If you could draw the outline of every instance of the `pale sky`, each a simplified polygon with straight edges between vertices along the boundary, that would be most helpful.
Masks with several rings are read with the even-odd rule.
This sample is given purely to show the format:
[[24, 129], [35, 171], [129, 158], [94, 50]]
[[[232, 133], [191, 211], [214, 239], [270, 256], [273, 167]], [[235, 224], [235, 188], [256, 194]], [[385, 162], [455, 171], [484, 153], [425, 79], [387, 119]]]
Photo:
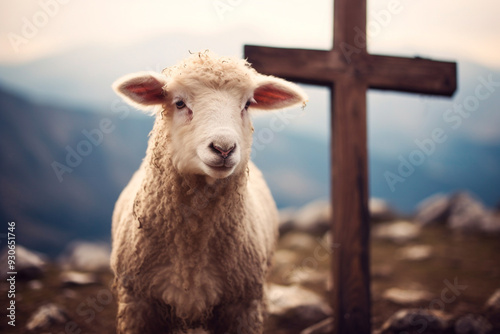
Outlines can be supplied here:
[[[0, 63], [23, 62], [87, 45], [105, 45], [110, 46], [135, 42], [141, 39], [165, 33], [188, 33], [201, 35], [212, 34], [238, 28], [244, 28], [258, 33], [259, 39], [253, 41], [251, 35], [242, 37], [241, 43], [259, 43], [279, 46], [327, 49], [331, 47], [332, 35], [332, 0], [185, 0], [181, 1], [153, 0], [136, 1], [128, 0], [54, 0], [22, 1], [0, 0]], [[418, 0], [368, 0], [368, 17], [371, 29], [369, 48], [371, 52], [378, 53], [451, 59], [465, 59], [500, 69], [500, 0]], [[387, 16], [391, 1], [397, 3], [398, 11]]]

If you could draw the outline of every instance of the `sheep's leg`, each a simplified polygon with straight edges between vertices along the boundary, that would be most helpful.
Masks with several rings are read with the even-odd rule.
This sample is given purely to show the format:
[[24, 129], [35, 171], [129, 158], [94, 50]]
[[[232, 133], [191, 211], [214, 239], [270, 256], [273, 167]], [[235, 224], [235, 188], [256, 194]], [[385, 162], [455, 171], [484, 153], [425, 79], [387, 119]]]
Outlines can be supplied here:
[[211, 322], [211, 332], [219, 334], [261, 334], [263, 331], [263, 323], [264, 303], [260, 300], [254, 300], [246, 304], [233, 304], [221, 306], [214, 311], [214, 316]]
[[146, 334], [172, 333], [161, 320], [161, 315], [157, 314], [153, 306], [145, 301], [137, 299], [129, 295], [120, 295], [118, 304], [117, 327], [117, 334], [135, 334], [139, 333]]

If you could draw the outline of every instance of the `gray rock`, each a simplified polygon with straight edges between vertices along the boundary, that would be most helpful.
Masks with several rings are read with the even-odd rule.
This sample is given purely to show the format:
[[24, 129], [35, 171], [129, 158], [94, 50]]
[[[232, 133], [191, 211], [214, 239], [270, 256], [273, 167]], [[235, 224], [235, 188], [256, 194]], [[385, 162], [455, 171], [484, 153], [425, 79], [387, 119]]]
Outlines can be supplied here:
[[419, 334], [423, 333], [430, 334], [439, 334], [446, 333], [450, 326], [449, 319], [450, 317], [439, 311], [422, 309], [404, 309], [397, 312], [386, 321], [378, 333], [383, 334], [399, 334], [403, 333], [408, 334]]
[[307, 268], [299, 267], [292, 271], [287, 278], [286, 283], [291, 284], [298, 284], [304, 287], [321, 287], [326, 290], [328, 290], [328, 282], [330, 278], [330, 273], [327, 271], [321, 271], [315, 270], [311, 268]]
[[479, 315], [468, 314], [458, 319], [455, 323], [455, 334], [486, 334], [490, 333], [493, 327], [489, 321], [485, 318], [483, 316]]
[[432, 255], [433, 251], [433, 247], [429, 245], [413, 245], [411, 246], [407, 246], [403, 248], [398, 251], [399, 258], [403, 260], [414, 261], [421, 261], [429, 259]]
[[434, 223], [445, 223], [448, 219], [450, 211], [451, 203], [451, 198], [448, 196], [440, 193], [429, 197], [420, 202], [417, 207], [417, 213], [415, 219], [416, 222], [422, 225], [426, 225]]
[[487, 301], [486, 304], [486, 308], [487, 308], [495, 312], [500, 312], [500, 289], [497, 289]]
[[[299, 209], [291, 208], [287, 208], [280, 210], [280, 223], [279, 228], [281, 236], [291, 231], [299, 231], [315, 235], [320, 236], [330, 230], [332, 213], [331, 208], [331, 203], [327, 200], [317, 200], [309, 203]], [[376, 198], [371, 198], [369, 202], [369, 210], [371, 219], [377, 221], [387, 221], [395, 219], [397, 215], [393, 209], [389, 206], [387, 202], [382, 199]]]
[[303, 232], [308, 233], [314, 235], [321, 236], [325, 233], [330, 229], [331, 219], [331, 209], [329, 201], [322, 200], [318, 200], [310, 203], [301, 208], [295, 215], [293, 224], [294, 230]]
[[373, 227], [372, 232], [373, 237], [378, 239], [391, 241], [400, 244], [404, 243], [411, 240], [415, 239], [420, 236], [421, 228], [419, 225], [406, 221], [402, 220], [394, 222], [378, 224]]
[[446, 223], [450, 228], [455, 230], [493, 232], [500, 232], [500, 217], [491, 210], [487, 209], [475, 196], [467, 192], [459, 192], [449, 196], [439, 194], [432, 196], [421, 202], [417, 210], [415, 221], [421, 225], [426, 225], [438, 222]]
[[307, 233], [301, 232], [291, 232], [284, 236], [283, 237], [280, 242], [280, 248], [287, 249], [294, 251], [306, 251], [314, 249], [315, 246], [319, 245], [319, 243], [314, 237]]
[[293, 231], [294, 227], [294, 217], [297, 211], [296, 208], [290, 207], [279, 210], [279, 232], [280, 236], [282, 236], [291, 231]]
[[334, 318], [330, 317], [318, 323], [303, 330], [300, 334], [329, 334], [333, 333], [334, 329]]
[[50, 326], [54, 324], [61, 324], [67, 321], [68, 317], [65, 311], [64, 311], [58, 306], [54, 304], [50, 303], [42, 306], [38, 308], [28, 321], [26, 327], [30, 331], [41, 330], [46, 329]]
[[500, 231], [500, 212], [498, 211], [492, 211], [491, 214], [491, 218], [483, 228], [484, 231], [488, 232], [492, 232], [499, 233]]
[[86, 271], [96, 271], [109, 269], [110, 251], [111, 253], [110, 245], [105, 243], [94, 243], [81, 241], [77, 241], [70, 244], [60, 258], [61, 266], [67, 270]]
[[302, 232], [315, 235], [322, 235], [330, 228], [330, 205], [328, 201], [320, 200], [311, 202], [298, 210], [291, 208], [287, 208], [280, 211], [280, 235], [282, 236], [289, 232], [293, 231]]
[[397, 216], [396, 212], [392, 209], [386, 201], [382, 199], [372, 197], [369, 201], [369, 207], [370, 217], [372, 221], [382, 222], [383, 221], [389, 221], [394, 220]]
[[297, 285], [284, 286], [272, 284], [268, 287], [269, 309], [269, 316], [271, 321], [287, 328], [304, 329], [313, 325], [329, 317], [332, 313], [331, 309], [322, 297], [311, 291], [303, 288]]
[[421, 290], [411, 290], [396, 288], [390, 288], [383, 293], [382, 297], [387, 300], [400, 305], [410, 305], [418, 303], [432, 300], [433, 295], [427, 291]]
[[99, 281], [96, 275], [91, 273], [87, 273], [72, 271], [66, 271], [61, 273], [60, 277], [61, 281], [64, 285], [86, 285], [95, 284], [99, 282]]
[[305, 303], [310, 304], [318, 304], [323, 302], [323, 298], [314, 292], [303, 288], [298, 285], [285, 286], [276, 284], [269, 284], [267, 287], [267, 293], [270, 304], [269, 305], [269, 313], [278, 315], [283, 314], [289, 309], [296, 307]]
[[[15, 266], [14, 270], [10, 270], [9, 268], [5, 267], [1, 274], [2, 279], [5, 277], [7, 272], [15, 271], [17, 274], [16, 279], [22, 279], [29, 280], [39, 278], [44, 274], [48, 260], [46, 256], [40, 253], [35, 252], [28, 249], [20, 245], [16, 245], [15, 252]], [[0, 263], [5, 266], [9, 265], [8, 264], [8, 257], [9, 255], [6, 248], [0, 259]]]
[[491, 232], [500, 231], [500, 221], [498, 221], [492, 211], [486, 209], [482, 203], [474, 196], [466, 192], [462, 192], [455, 194], [452, 198], [452, 204], [448, 221], [448, 226], [453, 229], [464, 230], [479, 230], [487, 232]]

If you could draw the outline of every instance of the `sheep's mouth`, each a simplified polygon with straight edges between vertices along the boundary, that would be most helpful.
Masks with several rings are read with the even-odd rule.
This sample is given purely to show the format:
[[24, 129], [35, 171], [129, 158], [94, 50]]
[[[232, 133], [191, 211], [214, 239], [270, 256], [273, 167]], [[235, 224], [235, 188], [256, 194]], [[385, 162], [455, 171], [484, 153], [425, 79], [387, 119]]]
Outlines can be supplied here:
[[217, 179], [224, 178], [225, 178], [232, 174], [234, 170], [236, 165], [234, 164], [227, 165], [227, 161], [226, 163], [216, 166], [218, 165], [209, 164], [205, 164], [208, 168], [208, 170], [206, 170], [207, 175]]
[[224, 171], [225, 170], [230, 170], [234, 168], [237, 164], [237, 162], [232, 159], [213, 159], [208, 161], [204, 161], [205, 164], [212, 169]]
[[215, 166], [207, 164], [207, 166], [214, 170], [219, 171], [229, 171], [233, 169], [235, 167], [233, 166], [229, 166], [223, 165], [219, 166]]

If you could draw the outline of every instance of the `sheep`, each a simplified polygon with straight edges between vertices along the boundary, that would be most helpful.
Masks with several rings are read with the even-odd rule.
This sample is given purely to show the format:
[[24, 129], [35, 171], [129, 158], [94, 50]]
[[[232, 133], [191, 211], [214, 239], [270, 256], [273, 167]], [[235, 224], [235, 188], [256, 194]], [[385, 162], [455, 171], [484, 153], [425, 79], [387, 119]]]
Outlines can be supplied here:
[[133, 106], [143, 110], [152, 110], [155, 120], [148, 143], [145, 159], [119, 197], [113, 213], [111, 266], [115, 276], [113, 286], [118, 302], [117, 333], [178, 333], [193, 329], [216, 333], [262, 333], [265, 308], [264, 284], [278, 232], [278, 217], [276, 205], [260, 171], [250, 160], [253, 128], [249, 110], [273, 110], [306, 104], [307, 96], [299, 86], [279, 78], [259, 74], [246, 60], [219, 56], [209, 51], [193, 54], [175, 66], [167, 68], [160, 74], [153, 72], [139, 72], [122, 77], [113, 84], [114, 91]]

